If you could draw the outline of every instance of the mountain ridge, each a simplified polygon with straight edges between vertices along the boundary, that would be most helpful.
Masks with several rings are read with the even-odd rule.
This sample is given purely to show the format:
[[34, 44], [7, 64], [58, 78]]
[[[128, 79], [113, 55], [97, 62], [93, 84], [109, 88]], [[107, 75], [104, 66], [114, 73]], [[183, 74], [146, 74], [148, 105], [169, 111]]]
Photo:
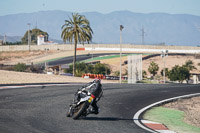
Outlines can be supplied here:
[[[119, 25], [123, 25], [124, 27], [122, 34], [123, 43], [138, 44], [142, 44], [142, 28], [144, 28], [144, 40], [145, 44], [155, 44], [164, 43], [167, 45], [189, 45], [196, 46], [200, 44], [200, 29], [199, 31], [200, 23], [200, 16], [193, 15], [187, 14], [179, 14], [157, 13], [136, 13], [129, 11], [125, 10], [123, 11], [117, 11], [105, 14], [97, 12], [84, 12], [79, 14], [85, 15], [90, 22], [92, 28], [94, 32], [93, 39], [93, 43], [115, 43], [119, 44]], [[40, 29], [49, 33], [50, 37], [61, 41], [61, 28], [65, 20], [72, 16], [72, 12], [63, 11], [57, 10], [52, 10], [50, 11], [42, 11], [30, 13], [11, 14], [11, 15], [0, 16], [0, 34], [5, 34], [8, 36], [23, 36], [28, 29], [27, 23], [31, 23], [31, 29], [36, 27]]]

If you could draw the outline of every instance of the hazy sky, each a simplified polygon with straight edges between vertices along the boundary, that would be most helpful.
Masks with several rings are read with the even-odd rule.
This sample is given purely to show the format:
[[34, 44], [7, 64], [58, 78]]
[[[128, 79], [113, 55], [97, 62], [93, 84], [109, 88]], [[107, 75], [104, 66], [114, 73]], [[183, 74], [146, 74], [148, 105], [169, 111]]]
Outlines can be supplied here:
[[115, 11], [126, 10], [139, 13], [145, 13], [160, 12], [174, 14], [189, 14], [196, 15], [200, 16], [200, 0], [0, 0], [0, 16], [11, 14], [36, 12], [43, 10], [59, 10], [75, 12], [92, 12], [94, 11], [102, 13], [109, 13]]

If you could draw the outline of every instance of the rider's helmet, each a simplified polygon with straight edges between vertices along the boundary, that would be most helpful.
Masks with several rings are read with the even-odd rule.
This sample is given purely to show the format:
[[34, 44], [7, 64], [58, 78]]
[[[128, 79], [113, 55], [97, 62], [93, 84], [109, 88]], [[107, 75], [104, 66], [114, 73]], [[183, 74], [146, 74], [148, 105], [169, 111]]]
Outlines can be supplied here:
[[92, 81], [94, 82], [98, 82], [98, 80], [101, 84], [101, 79], [100, 78], [96, 78]]

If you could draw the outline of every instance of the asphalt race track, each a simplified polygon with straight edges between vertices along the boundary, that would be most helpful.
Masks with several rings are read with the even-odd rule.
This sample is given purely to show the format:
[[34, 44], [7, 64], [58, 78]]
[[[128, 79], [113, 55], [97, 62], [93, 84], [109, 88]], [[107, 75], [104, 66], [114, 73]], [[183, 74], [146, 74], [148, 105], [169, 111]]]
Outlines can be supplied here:
[[200, 93], [200, 85], [186, 85], [180, 84], [158, 85], [136, 84], [131, 85], [129, 84], [103, 84], [104, 92], [104, 96], [99, 102], [100, 107], [101, 111], [99, 115], [89, 115], [87, 118], [79, 120], [74, 120], [65, 116], [66, 110], [68, 108], [68, 104], [72, 101], [73, 96], [75, 92], [82, 84], [69, 84], [65, 86], [48, 86], [23, 88], [9, 89], [0, 89], [0, 133], [95, 133], [144, 133], [148, 132], [135, 125], [133, 121], [133, 117], [136, 112], [142, 108], [148, 105], [158, 101], [177, 96], [195, 93]]
[[[120, 53], [100, 53], [98, 54], [92, 54], [94, 55], [90, 54], [78, 55], [76, 57], [76, 61], [80, 61], [88, 59], [91, 59], [93, 55], [93, 58], [101, 56], [109, 55], [113, 55], [118, 54]], [[68, 56], [70, 57], [66, 57], [59, 59], [57, 59], [53, 61], [49, 61], [48, 64], [48, 65], [52, 66], [50, 65], [57, 65], [68, 64], [73, 62], [73, 56]], [[44, 63], [40, 63], [43, 65], [44, 65]]]

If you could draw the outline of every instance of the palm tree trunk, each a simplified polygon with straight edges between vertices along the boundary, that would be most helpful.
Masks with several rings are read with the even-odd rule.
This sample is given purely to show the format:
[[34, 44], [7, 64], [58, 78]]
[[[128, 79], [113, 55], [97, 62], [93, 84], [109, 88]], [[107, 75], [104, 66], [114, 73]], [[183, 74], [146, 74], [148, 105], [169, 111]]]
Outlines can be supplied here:
[[75, 76], [76, 68], [76, 54], [77, 42], [75, 38], [74, 49], [74, 53], [73, 66], [73, 76]]

